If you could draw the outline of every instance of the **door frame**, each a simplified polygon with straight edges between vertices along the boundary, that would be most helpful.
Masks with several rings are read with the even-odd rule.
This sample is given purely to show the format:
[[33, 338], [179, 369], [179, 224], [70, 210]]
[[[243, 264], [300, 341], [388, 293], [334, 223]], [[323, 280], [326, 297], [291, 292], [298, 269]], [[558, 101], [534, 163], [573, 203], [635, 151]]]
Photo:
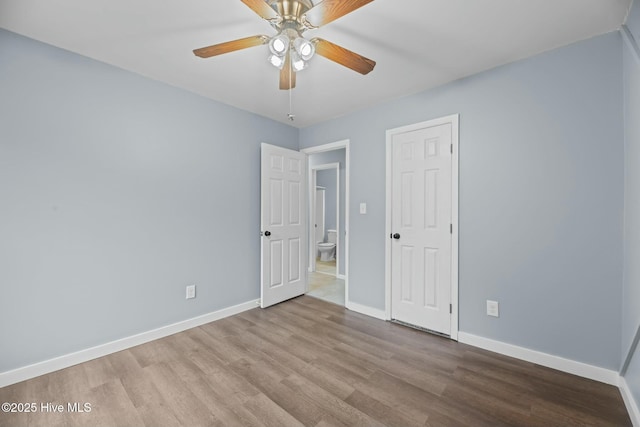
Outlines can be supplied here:
[[452, 158], [452, 211], [451, 282], [451, 328], [450, 337], [453, 341], [458, 339], [459, 317], [459, 308], [458, 293], [459, 289], [458, 270], [458, 255], [459, 203], [458, 198], [459, 190], [459, 114], [447, 116], [387, 130], [386, 135], [386, 204], [385, 253], [385, 320], [392, 320], [391, 297], [391, 248], [391, 239], [387, 237], [392, 233], [392, 153], [392, 142], [395, 135], [445, 124], [451, 124], [453, 149]]
[[[336, 277], [343, 279], [345, 278], [339, 274], [341, 264], [338, 250], [341, 242], [340, 213], [340, 176], [339, 163], [335, 162], [313, 166], [309, 166], [311, 186], [309, 187], [310, 191], [315, 191], [317, 186], [317, 171], [334, 169], [336, 176], [336, 237]], [[311, 222], [308, 223], [309, 233], [309, 272], [316, 272], [316, 253], [315, 240], [311, 238], [312, 233], [315, 237], [315, 230], [312, 230], [311, 224], [315, 222], [316, 212], [316, 197], [310, 199], [310, 218]], [[325, 195], [325, 219], [326, 217], [326, 193]], [[325, 231], [328, 229], [325, 222]]]
[[[345, 201], [344, 205], [345, 213], [345, 222], [344, 227], [339, 238], [344, 238], [344, 277], [336, 276], [345, 280], [345, 305], [348, 309], [350, 304], [349, 297], [349, 255], [350, 239], [349, 235], [350, 201], [350, 140], [347, 139], [321, 145], [310, 147], [300, 150], [307, 155], [307, 166], [310, 174], [309, 160], [308, 156], [312, 154], [316, 154], [334, 150], [345, 149], [345, 171], [344, 175], [345, 191]], [[311, 209], [311, 202], [310, 200], [307, 209]], [[311, 186], [311, 175], [309, 176], [309, 186]], [[313, 215], [309, 211], [308, 216]], [[310, 224], [307, 224], [308, 228], [310, 228]], [[336, 273], [339, 274], [339, 269]], [[338, 268], [338, 264], [335, 266]]]

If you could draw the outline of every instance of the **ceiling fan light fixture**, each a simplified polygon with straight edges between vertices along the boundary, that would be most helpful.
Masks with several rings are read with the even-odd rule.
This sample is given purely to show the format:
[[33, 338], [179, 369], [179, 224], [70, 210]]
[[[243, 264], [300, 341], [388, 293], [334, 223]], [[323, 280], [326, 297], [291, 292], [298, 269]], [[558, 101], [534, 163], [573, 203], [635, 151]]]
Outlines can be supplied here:
[[283, 68], [285, 61], [284, 56], [278, 56], [273, 54], [268, 57], [268, 61], [275, 67], [281, 69]]
[[280, 33], [270, 39], [269, 44], [270, 51], [275, 55], [280, 57], [284, 57], [289, 47], [290, 42], [288, 37], [284, 34]]
[[315, 53], [315, 47], [312, 42], [307, 40], [302, 37], [298, 37], [294, 40], [293, 45], [295, 50], [298, 54], [302, 60], [307, 61], [313, 57]]
[[297, 72], [304, 70], [308, 66], [308, 62], [303, 59], [297, 52], [296, 50], [292, 50], [291, 53], [291, 64], [293, 68], [294, 71]]

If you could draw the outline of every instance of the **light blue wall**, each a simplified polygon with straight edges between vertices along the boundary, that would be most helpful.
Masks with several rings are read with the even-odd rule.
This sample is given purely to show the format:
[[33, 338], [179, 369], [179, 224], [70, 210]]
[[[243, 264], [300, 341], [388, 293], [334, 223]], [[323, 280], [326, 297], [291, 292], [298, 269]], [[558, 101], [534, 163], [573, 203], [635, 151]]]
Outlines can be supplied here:
[[[350, 279], [350, 301], [380, 309], [384, 309], [385, 229], [385, 130], [456, 113], [460, 113], [460, 300], [460, 330], [466, 332], [611, 369], [620, 367], [623, 189], [622, 56], [620, 34], [611, 33], [482, 73], [445, 86], [374, 107], [300, 131], [300, 145], [304, 148], [344, 139], [351, 140], [351, 213], [355, 213], [360, 202], [368, 202], [368, 214], [351, 218]], [[497, 319], [485, 315], [486, 299], [499, 300], [502, 315]]]
[[339, 243], [338, 253], [339, 261], [339, 274], [344, 275], [345, 273], [345, 234], [346, 230], [345, 223], [346, 201], [345, 203], [346, 187], [346, 149], [340, 149], [309, 155], [309, 162], [311, 166], [334, 163], [339, 163], [340, 197], [340, 232], [342, 236]]
[[[622, 358], [626, 360], [633, 339], [640, 325], [640, 164], [640, 60], [637, 43], [640, 31], [636, 31], [630, 43], [625, 42], [623, 46], [624, 84], [625, 162], [625, 202], [623, 300], [622, 313]], [[624, 378], [632, 391], [636, 404], [640, 404], [640, 352], [636, 349], [631, 363]], [[628, 27], [640, 30], [640, 4], [635, 1], [627, 23]]]
[[[259, 195], [260, 142], [267, 142], [292, 148], [298, 147], [298, 130], [0, 29], [0, 344], [0, 372], [6, 371], [149, 330], [254, 299], [259, 298]], [[197, 299], [185, 301], [185, 285], [197, 284]]]

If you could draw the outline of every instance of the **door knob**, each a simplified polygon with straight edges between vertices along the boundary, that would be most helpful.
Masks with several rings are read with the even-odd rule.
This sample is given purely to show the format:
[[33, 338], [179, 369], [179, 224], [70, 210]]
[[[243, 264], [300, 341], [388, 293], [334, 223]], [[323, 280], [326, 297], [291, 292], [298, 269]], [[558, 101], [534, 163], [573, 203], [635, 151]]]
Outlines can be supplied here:
[[394, 233], [392, 237], [397, 240], [398, 239], [400, 239], [400, 234], [398, 233]]
[[265, 236], [269, 237], [271, 234], [271, 232], [269, 231], [265, 231], [264, 234]]

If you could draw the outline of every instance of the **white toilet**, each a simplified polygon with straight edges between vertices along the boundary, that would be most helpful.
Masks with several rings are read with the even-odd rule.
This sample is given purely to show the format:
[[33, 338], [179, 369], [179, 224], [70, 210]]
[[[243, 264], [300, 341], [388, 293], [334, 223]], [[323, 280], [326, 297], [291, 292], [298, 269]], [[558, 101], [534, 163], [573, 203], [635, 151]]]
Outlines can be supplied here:
[[336, 230], [327, 230], [328, 238], [326, 243], [320, 242], [317, 243], [317, 247], [320, 254], [320, 261], [330, 261], [335, 259], [336, 245], [337, 238], [337, 234]]

